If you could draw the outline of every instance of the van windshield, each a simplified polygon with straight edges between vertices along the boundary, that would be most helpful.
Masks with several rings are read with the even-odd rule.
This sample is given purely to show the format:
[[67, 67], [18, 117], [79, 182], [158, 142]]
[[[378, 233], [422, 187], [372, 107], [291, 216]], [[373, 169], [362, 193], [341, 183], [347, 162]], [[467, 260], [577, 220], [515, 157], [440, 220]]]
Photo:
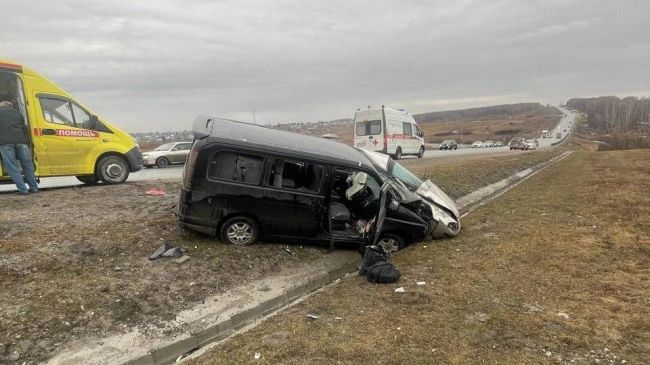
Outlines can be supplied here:
[[364, 121], [356, 123], [356, 135], [358, 136], [377, 135], [381, 133], [381, 120], [374, 120], [372, 121]]
[[398, 163], [391, 159], [389, 162], [388, 169], [390, 176], [396, 179], [401, 182], [412, 191], [417, 190], [424, 182], [416, 176], [407, 169]]

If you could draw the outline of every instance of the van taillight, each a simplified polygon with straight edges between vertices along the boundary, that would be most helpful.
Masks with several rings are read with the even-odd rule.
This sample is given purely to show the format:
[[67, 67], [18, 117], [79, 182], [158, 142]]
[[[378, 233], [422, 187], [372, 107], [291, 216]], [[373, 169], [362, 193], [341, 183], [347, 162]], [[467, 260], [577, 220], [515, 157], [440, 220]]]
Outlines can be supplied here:
[[192, 183], [194, 171], [196, 163], [198, 156], [198, 151], [191, 151], [189, 155], [185, 166], [183, 180], [183, 184], [184, 188], [188, 189], [192, 189]]

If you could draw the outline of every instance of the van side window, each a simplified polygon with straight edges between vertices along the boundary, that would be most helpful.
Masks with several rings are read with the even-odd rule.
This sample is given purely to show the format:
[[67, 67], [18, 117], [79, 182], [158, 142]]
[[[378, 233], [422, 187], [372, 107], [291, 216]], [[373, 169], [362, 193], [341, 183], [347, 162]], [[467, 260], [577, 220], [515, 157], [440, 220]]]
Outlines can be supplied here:
[[39, 97], [44, 119], [51, 123], [67, 125], [74, 127], [74, 119], [70, 103], [66, 100], [43, 97]]
[[357, 136], [377, 135], [381, 133], [381, 120], [374, 120], [372, 121], [364, 121], [356, 123], [356, 132]]
[[77, 105], [73, 103], [71, 103], [74, 116], [75, 120], [75, 124], [77, 128], [90, 129], [89, 121], [90, 119], [90, 115], [83, 109]]
[[321, 183], [324, 170], [323, 166], [305, 162], [289, 160], [274, 159], [271, 164], [271, 170], [268, 183], [269, 186], [295, 189], [301, 191], [313, 193], [318, 193], [320, 190]]
[[257, 185], [261, 184], [264, 167], [264, 161], [263, 157], [259, 156], [224, 151], [215, 153], [213, 156], [209, 167], [208, 176], [213, 179], [241, 182], [246, 184]]
[[409, 135], [409, 136], [413, 134], [412, 129], [412, 125], [411, 123], [403, 122], [403, 134], [405, 135]]

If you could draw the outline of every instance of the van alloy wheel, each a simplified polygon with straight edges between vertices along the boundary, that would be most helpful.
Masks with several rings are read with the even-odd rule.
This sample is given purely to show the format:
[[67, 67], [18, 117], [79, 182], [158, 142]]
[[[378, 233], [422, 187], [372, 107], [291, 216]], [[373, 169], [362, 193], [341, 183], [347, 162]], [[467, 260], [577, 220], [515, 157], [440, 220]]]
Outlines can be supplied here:
[[400, 250], [405, 247], [405, 242], [400, 236], [392, 234], [385, 234], [387, 235], [382, 235], [377, 244], [377, 245], [381, 246], [388, 252], [395, 252]]
[[239, 245], [246, 245], [251, 241], [254, 236], [254, 232], [252, 227], [248, 224], [244, 222], [240, 222], [231, 225], [228, 229], [227, 232], [228, 239], [233, 243]]
[[220, 237], [223, 242], [236, 245], [251, 245], [258, 241], [259, 231], [257, 223], [254, 220], [247, 217], [235, 217], [227, 220], [221, 227]]
[[128, 165], [124, 159], [118, 156], [106, 156], [99, 161], [97, 170], [97, 174], [101, 181], [107, 184], [115, 184], [122, 183], [127, 180], [129, 173], [129, 169]]

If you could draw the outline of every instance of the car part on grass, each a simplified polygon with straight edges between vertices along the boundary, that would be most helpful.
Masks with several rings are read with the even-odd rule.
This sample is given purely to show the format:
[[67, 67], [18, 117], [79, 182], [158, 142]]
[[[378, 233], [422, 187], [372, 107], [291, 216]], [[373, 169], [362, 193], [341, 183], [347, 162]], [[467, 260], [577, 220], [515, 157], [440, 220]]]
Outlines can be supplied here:
[[165, 257], [178, 258], [182, 257], [184, 254], [183, 250], [180, 247], [174, 246], [166, 242], [156, 250], [153, 254], [149, 256], [149, 260], [155, 260], [161, 257]]

